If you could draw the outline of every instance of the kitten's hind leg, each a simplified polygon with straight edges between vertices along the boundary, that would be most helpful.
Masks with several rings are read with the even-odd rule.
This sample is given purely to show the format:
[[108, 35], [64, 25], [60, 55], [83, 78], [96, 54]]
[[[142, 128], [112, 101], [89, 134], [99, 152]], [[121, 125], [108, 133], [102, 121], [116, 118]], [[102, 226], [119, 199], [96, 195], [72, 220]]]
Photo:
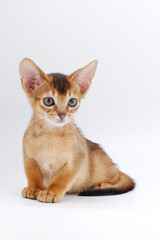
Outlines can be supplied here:
[[95, 184], [92, 186], [92, 189], [96, 189], [103, 188], [101, 189], [111, 187], [113, 186], [120, 181], [120, 177], [117, 177], [108, 182], [103, 182]]
[[116, 178], [109, 182], [102, 182], [94, 185], [89, 189], [84, 191], [79, 194], [81, 196], [96, 196], [111, 195], [115, 195], [125, 193], [134, 189], [135, 185], [134, 181], [127, 175], [121, 172], [120, 171], [120, 176], [117, 178]]

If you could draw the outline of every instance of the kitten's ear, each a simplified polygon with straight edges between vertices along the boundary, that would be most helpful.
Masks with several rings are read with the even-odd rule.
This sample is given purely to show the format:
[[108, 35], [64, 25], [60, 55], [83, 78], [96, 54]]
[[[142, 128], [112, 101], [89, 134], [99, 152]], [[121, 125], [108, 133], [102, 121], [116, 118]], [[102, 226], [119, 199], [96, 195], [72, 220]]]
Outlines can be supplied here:
[[19, 69], [20, 74], [22, 83], [22, 85], [25, 91], [30, 94], [34, 93], [37, 89], [41, 87], [46, 81], [47, 77], [43, 71], [31, 60], [27, 58], [25, 58], [20, 62]]
[[86, 93], [86, 92], [88, 89], [95, 74], [96, 69], [98, 62], [99, 61], [95, 60], [93, 61], [84, 67], [77, 71], [71, 75], [71, 81], [75, 87], [75, 89], [76, 87], [82, 96]]

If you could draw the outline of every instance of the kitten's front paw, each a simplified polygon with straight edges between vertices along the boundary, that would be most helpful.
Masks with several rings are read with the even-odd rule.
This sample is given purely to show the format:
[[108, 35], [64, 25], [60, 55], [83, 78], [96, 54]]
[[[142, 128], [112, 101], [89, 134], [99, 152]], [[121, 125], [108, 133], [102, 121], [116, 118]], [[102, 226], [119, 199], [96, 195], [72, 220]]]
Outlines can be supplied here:
[[56, 203], [61, 201], [62, 197], [60, 194], [56, 194], [52, 191], [43, 190], [45, 191], [41, 191], [38, 193], [37, 200], [42, 202], [49, 203]]
[[31, 188], [27, 187], [23, 189], [22, 192], [22, 197], [32, 199], [36, 199], [38, 195], [38, 193], [43, 189], [37, 188]]

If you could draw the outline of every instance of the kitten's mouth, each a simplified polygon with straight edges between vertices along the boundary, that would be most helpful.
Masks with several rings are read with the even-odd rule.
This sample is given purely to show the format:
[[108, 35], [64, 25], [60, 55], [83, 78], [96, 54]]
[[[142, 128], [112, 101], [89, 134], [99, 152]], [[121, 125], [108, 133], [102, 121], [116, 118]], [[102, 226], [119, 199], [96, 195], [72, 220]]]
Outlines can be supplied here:
[[64, 123], [68, 120], [64, 119], [60, 119], [56, 120], [56, 122], [62, 124], [60, 123]]
[[63, 126], [69, 122], [69, 119], [59, 119], [54, 121], [55, 125], [59, 126]]
[[51, 119], [52, 118], [47, 118], [47, 121], [54, 126], [59, 126], [59, 127], [63, 126], [69, 122], [70, 120], [70, 119], [66, 117], [62, 119], [58, 117], [53, 118]]

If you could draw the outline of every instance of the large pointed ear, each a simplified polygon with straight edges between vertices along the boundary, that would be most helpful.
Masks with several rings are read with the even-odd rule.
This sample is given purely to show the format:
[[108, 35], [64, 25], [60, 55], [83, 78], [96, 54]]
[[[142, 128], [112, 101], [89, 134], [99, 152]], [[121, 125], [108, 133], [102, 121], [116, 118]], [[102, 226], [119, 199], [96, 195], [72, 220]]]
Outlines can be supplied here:
[[23, 88], [27, 92], [25, 93], [31, 94], [35, 92], [38, 89], [46, 82], [47, 78], [47, 77], [43, 71], [31, 60], [27, 58], [25, 58], [20, 62], [19, 69], [21, 79]]
[[96, 69], [98, 62], [99, 61], [95, 60], [93, 61], [84, 67], [74, 73], [70, 76], [70, 81], [71, 81], [73, 85], [73, 89], [77, 89], [82, 97], [84, 96], [84, 95], [87, 91], [95, 74]]

